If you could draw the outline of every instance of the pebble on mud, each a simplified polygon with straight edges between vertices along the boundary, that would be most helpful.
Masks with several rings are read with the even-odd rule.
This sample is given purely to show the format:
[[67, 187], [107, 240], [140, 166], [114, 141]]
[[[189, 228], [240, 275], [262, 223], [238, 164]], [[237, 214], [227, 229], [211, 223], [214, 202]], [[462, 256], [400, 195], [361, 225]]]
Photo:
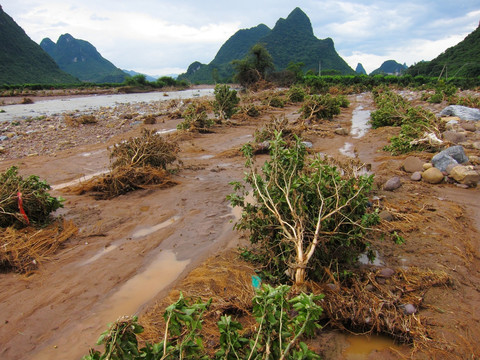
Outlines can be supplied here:
[[395, 273], [395, 271], [393, 269], [389, 268], [382, 268], [380, 272], [377, 275], [377, 276], [385, 278], [389, 278], [393, 276]]
[[442, 172], [438, 169], [434, 167], [432, 167], [422, 173], [422, 179], [427, 182], [433, 184], [437, 184], [442, 182], [444, 178], [444, 176]]
[[412, 304], [407, 304], [402, 306], [405, 314], [408, 315], [412, 315], [416, 313], [417, 311], [416, 307]]
[[349, 133], [347, 129], [343, 128], [338, 128], [334, 130], [334, 133], [338, 135], [348, 135], [348, 133]]
[[389, 212], [385, 210], [384, 210], [379, 213], [379, 215], [380, 219], [384, 221], [388, 221], [389, 222], [394, 220], [393, 215]]
[[423, 164], [423, 170], [428, 170], [428, 169], [433, 167], [433, 164], [431, 163], [427, 163]]
[[401, 179], [397, 176], [394, 177], [390, 179], [384, 184], [383, 189], [387, 191], [392, 191], [398, 189], [402, 184]]
[[403, 167], [404, 171], [411, 173], [417, 172], [423, 170], [424, 160], [423, 162], [420, 158], [413, 156], [409, 156], [404, 160]]
[[421, 181], [422, 177], [422, 173], [419, 171], [417, 171], [412, 174], [410, 179], [413, 181]]

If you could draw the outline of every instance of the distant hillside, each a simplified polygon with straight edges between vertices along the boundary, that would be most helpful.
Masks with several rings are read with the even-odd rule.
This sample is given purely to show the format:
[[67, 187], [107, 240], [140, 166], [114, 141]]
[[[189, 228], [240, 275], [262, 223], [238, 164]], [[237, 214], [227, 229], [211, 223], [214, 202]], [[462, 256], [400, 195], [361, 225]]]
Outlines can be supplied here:
[[185, 74], [180, 75], [178, 79], [185, 79], [192, 82], [201, 82], [210, 83], [214, 81], [230, 81], [234, 73], [230, 64], [232, 60], [241, 59], [245, 57], [251, 47], [257, 43], [263, 44], [273, 57], [275, 67], [277, 71], [285, 69], [290, 62], [301, 62], [305, 63], [304, 70], [318, 71], [319, 65], [324, 69], [335, 70], [343, 74], [353, 74], [354, 72], [335, 50], [333, 40], [329, 38], [322, 40], [317, 39], [314, 35], [310, 19], [300, 8], [295, 8], [286, 19], [280, 18], [271, 31], [264, 23], [253, 28], [240, 30], [236, 33], [222, 46], [212, 62], [207, 65], [196, 62], [192, 63]]
[[394, 60], [387, 60], [377, 69], [371, 72], [370, 75], [384, 74], [393, 75], [400, 75], [404, 73], [408, 67], [404, 64], [399, 63]]
[[0, 84], [22, 84], [29, 83], [46, 84], [75, 83], [79, 82], [76, 78], [62, 71], [48, 54], [44, 52], [40, 46], [28, 37], [22, 28], [7, 14], [3, 10], [0, 5]]
[[94, 46], [85, 40], [76, 39], [69, 34], [64, 34], [59, 37], [56, 44], [48, 38], [43, 39], [40, 45], [55, 61], [61, 69], [85, 82], [104, 83], [122, 83], [128, 75], [101, 56]]
[[408, 69], [407, 73], [414, 76], [421, 75], [436, 77], [443, 76], [476, 77], [480, 76], [480, 25], [462, 41], [456, 45], [449, 48], [433, 60], [421, 62], [414, 65]]
[[356, 68], [355, 71], [357, 74], [366, 75], [367, 73], [362, 64], [360, 63], [358, 63]]
[[131, 70], [127, 70], [123, 69], [121, 70], [130, 76], [140, 75], [144, 75], [146, 78], [146, 80], [152, 82], [156, 81], [157, 77], [154, 77], [141, 73]]
[[185, 74], [179, 75], [179, 79], [187, 80], [193, 83], [210, 83], [222, 80], [230, 79], [233, 75], [234, 70], [230, 63], [234, 60], [243, 58], [248, 52], [251, 47], [260, 41], [260, 39], [271, 31], [266, 25], [261, 24], [257, 26], [249, 29], [243, 29], [238, 31], [223, 44], [210, 64], [206, 65], [199, 62], [195, 62], [190, 65]]

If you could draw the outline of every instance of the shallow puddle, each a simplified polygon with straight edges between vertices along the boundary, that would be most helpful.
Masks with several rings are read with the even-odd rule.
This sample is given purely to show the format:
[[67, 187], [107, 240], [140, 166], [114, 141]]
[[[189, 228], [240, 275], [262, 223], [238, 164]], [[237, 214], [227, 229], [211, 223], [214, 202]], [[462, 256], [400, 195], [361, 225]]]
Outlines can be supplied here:
[[370, 110], [363, 110], [363, 107], [360, 105], [353, 111], [352, 115], [350, 135], [354, 138], [358, 139], [364, 136], [371, 127], [369, 123], [370, 117]]
[[82, 176], [84, 177], [67, 182], [55, 185], [50, 186], [53, 190], [57, 190], [65, 188], [71, 186], [76, 185], [91, 179], [97, 176], [99, 176], [105, 174], [109, 172], [109, 170], [103, 170], [93, 174]]
[[144, 227], [135, 231], [132, 235], [132, 238], [138, 238], [146, 236], [151, 234], [172, 224], [178, 220], [179, 219], [178, 215], [173, 217], [159, 224], [149, 227]]
[[356, 156], [354, 152], [354, 146], [352, 143], [348, 142], [346, 142], [343, 147], [339, 149], [339, 152], [343, 155], [348, 157], [355, 158]]
[[367, 253], [363, 253], [359, 256], [358, 261], [360, 264], [364, 265], [383, 266], [385, 265], [384, 261], [381, 259], [379, 254], [377, 250], [372, 251], [374, 252], [375, 258], [373, 262], [369, 262], [371, 261], [368, 259]]
[[137, 314], [142, 305], [143, 305], [164, 289], [179, 276], [190, 262], [190, 260], [177, 260], [176, 256], [172, 250], [161, 251], [159, 256], [142, 272], [133, 277], [120, 287], [120, 289], [109, 298], [108, 305], [108, 310], [102, 313], [102, 318], [110, 322], [115, 320], [120, 316]]
[[118, 248], [118, 245], [109, 245], [111, 246], [107, 246], [89, 259], [79, 264], [79, 266], [84, 266], [89, 264], [97, 260], [103, 256]]
[[160, 130], [159, 130], [155, 133], [157, 134], [161, 134], [159, 135], [163, 134], [172, 133], [177, 131], [177, 129], [162, 129]]
[[390, 348], [398, 350], [402, 350], [402, 347], [394, 343], [393, 339], [386, 336], [378, 335], [350, 335], [346, 338], [350, 346], [344, 350], [343, 355], [345, 360], [361, 360], [368, 359], [369, 354], [375, 351], [380, 351], [385, 350]]

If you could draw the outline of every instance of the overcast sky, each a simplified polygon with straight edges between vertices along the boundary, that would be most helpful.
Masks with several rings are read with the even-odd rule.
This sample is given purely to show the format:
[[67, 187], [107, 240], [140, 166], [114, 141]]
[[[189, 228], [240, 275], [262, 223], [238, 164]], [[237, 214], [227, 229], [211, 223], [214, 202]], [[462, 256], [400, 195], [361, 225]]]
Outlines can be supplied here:
[[151, 75], [177, 74], [185, 71], [193, 61], [208, 63], [212, 60], [222, 44], [238, 30], [253, 27], [261, 23], [273, 28], [279, 18], [286, 18], [295, 7], [300, 7], [311, 20], [315, 36], [320, 39], [333, 38], [338, 54], [355, 70], [358, 62], [362, 63], [368, 74], [379, 67], [384, 61], [392, 59], [409, 66], [416, 62], [433, 59], [446, 49], [456, 44], [477, 28], [480, 18], [480, 0], [405, 0], [397, 1], [363, 0], [340, 1], [328, 0], [317, 1], [309, 0], [298, 1], [284, 0], [135, 0], [76, 0], [5, 0], [0, 2], [3, 8], [25, 31], [30, 38], [38, 43], [47, 36], [55, 42], [60, 35], [67, 33], [78, 39], [89, 41], [107, 59], [119, 68], [136, 71]]

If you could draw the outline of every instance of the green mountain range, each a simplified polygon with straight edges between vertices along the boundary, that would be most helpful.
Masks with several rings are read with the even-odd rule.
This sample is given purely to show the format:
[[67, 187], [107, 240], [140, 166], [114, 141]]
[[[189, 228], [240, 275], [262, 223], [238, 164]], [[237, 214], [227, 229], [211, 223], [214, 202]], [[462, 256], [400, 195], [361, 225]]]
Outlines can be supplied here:
[[46, 38], [41, 41], [40, 45], [55, 61], [62, 70], [76, 77], [82, 81], [97, 83], [121, 83], [129, 76], [120, 69], [116, 67], [109, 61], [102, 57], [95, 47], [87, 41], [73, 38], [70, 34], [64, 34], [59, 37], [56, 44], [51, 39]]
[[269, 29], [266, 25], [262, 24], [252, 28], [240, 30], [233, 35], [220, 49], [214, 59], [208, 65], [197, 62], [192, 63], [185, 74], [181, 74], [179, 78], [195, 83], [230, 82], [234, 72], [231, 62], [245, 57], [252, 46], [258, 43], [264, 44], [273, 59], [276, 71], [284, 70], [290, 62], [296, 63], [301, 62], [305, 63], [304, 70], [318, 71], [320, 65], [322, 69], [335, 70], [342, 74], [354, 74], [353, 69], [339, 56], [334, 47], [333, 40], [329, 38], [321, 40], [314, 36], [312, 27], [309, 17], [297, 6], [286, 19], [280, 18], [273, 29]]
[[480, 24], [478, 28], [471, 33], [462, 41], [456, 45], [449, 48], [433, 60], [420, 62], [412, 66], [408, 69], [407, 73], [414, 76], [421, 75], [436, 77], [442, 76], [449, 77], [476, 77], [480, 76]]
[[394, 60], [387, 60], [377, 69], [371, 72], [370, 75], [386, 74], [391, 75], [402, 75], [406, 70], [408, 68], [406, 64], [401, 64], [397, 62]]
[[7, 14], [3, 10], [0, 5], [0, 85], [7, 84], [48, 84], [71, 83], [78, 83], [78, 79], [62, 71], [51, 57], [36, 43], [28, 37], [23, 29]]

